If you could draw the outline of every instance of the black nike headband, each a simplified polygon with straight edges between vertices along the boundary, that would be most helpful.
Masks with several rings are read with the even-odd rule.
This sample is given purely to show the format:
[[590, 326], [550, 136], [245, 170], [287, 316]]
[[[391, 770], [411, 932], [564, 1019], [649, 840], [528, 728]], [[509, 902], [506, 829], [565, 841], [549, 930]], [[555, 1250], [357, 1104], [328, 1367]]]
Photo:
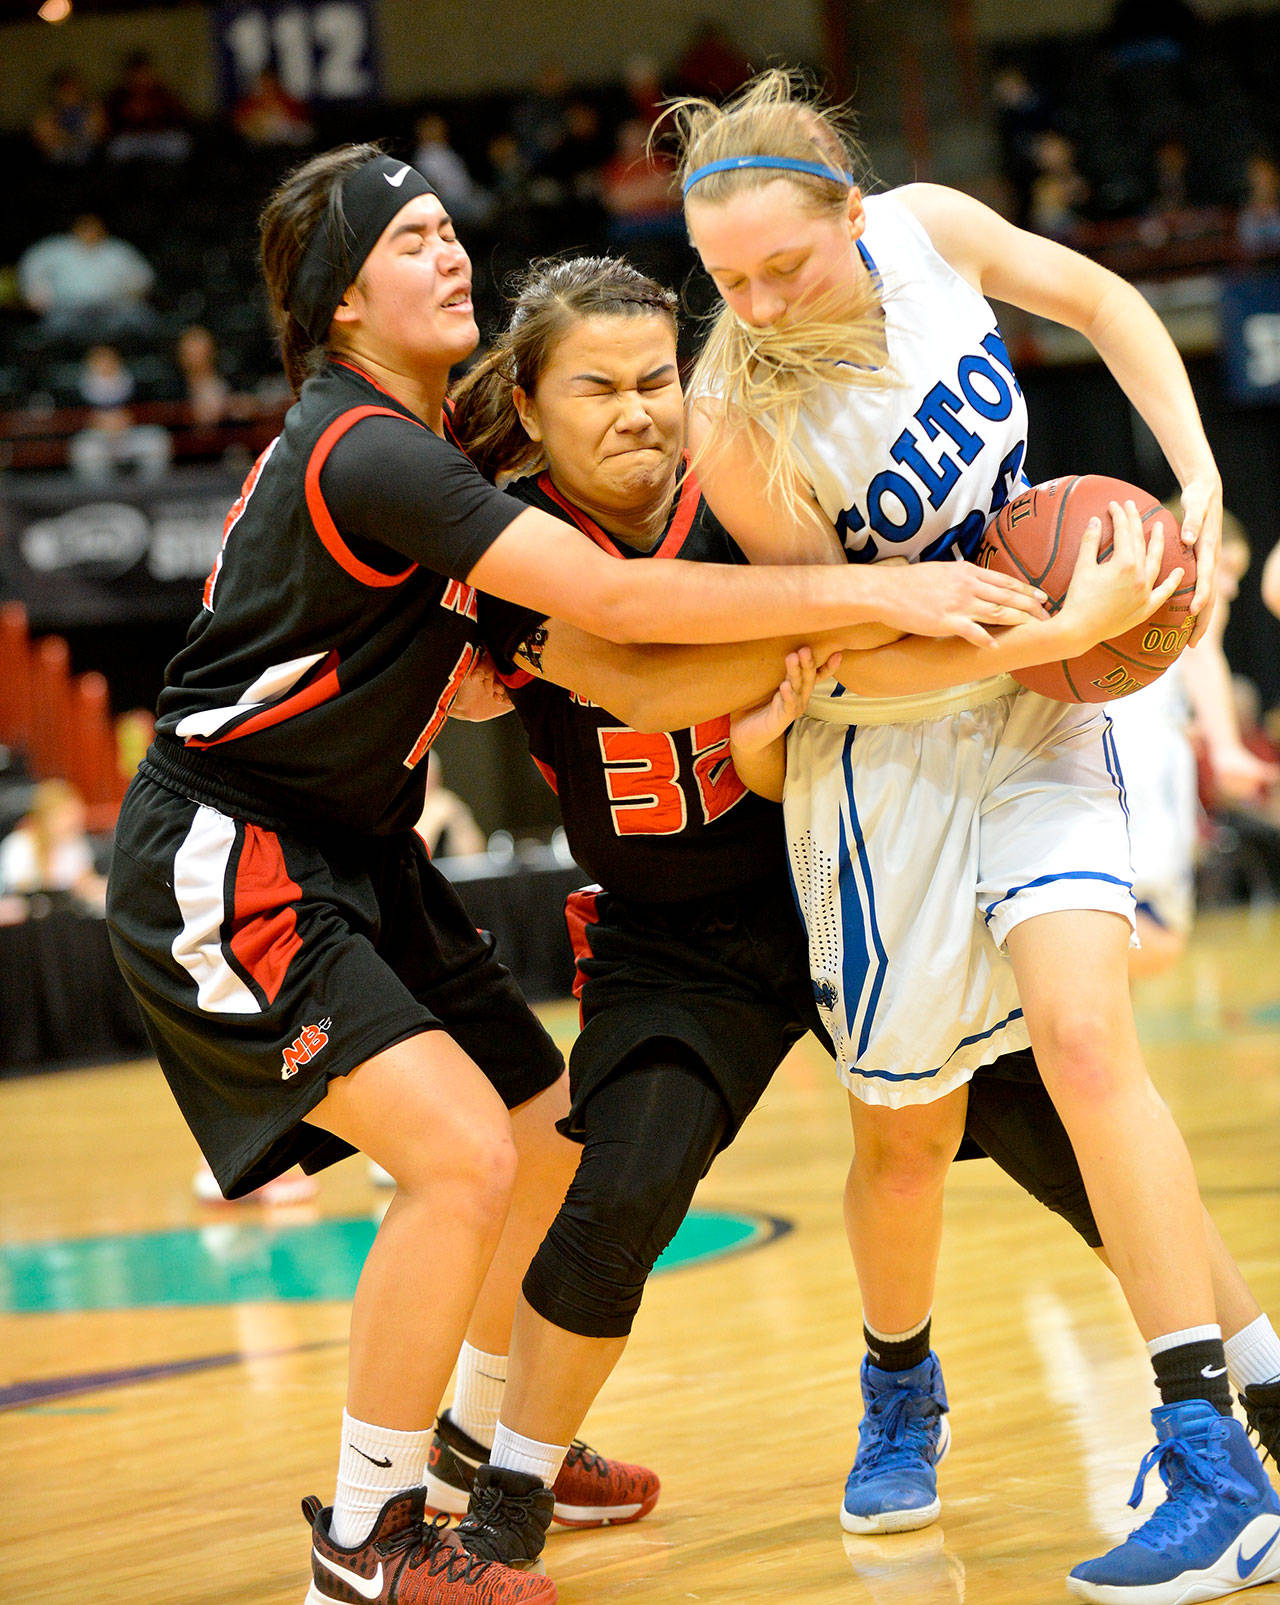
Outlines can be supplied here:
[[378, 155], [354, 170], [341, 184], [341, 212], [345, 219], [345, 230], [337, 223], [333, 206], [326, 209], [311, 233], [296, 272], [288, 301], [288, 310], [317, 345], [325, 340], [333, 314], [388, 224], [409, 201], [436, 191], [416, 169], [388, 156]]

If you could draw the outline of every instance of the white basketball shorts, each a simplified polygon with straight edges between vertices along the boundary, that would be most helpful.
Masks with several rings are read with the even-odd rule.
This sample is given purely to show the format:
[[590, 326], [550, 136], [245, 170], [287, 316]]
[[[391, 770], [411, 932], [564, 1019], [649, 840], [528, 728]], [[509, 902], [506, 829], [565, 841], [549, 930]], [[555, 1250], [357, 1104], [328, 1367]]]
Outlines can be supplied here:
[[1029, 1043], [1004, 940], [1015, 925], [1040, 913], [1071, 909], [1106, 910], [1135, 923], [1125, 799], [1107, 718], [1095, 707], [1061, 704], [1020, 689], [983, 705], [908, 723], [844, 725], [803, 716], [790, 730], [784, 808], [793, 884], [809, 938], [811, 973], [819, 1008], [834, 1042], [841, 1079], [861, 1100], [892, 1107], [935, 1100], [967, 1081], [976, 1068]]

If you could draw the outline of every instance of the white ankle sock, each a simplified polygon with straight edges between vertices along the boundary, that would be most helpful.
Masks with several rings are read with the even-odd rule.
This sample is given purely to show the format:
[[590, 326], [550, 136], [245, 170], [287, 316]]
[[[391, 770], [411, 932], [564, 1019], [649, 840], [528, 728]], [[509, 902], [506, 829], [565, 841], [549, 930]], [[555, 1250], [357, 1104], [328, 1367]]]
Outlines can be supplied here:
[[357, 1421], [344, 1410], [342, 1420], [342, 1444], [330, 1532], [334, 1543], [345, 1548], [353, 1548], [367, 1538], [383, 1505], [396, 1493], [421, 1486], [432, 1430], [400, 1431]]
[[570, 1446], [549, 1444], [528, 1439], [515, 1433], [499, 1422], [497, 1426], [490, 1455], [490, 1463], [508, 1469], [526, 1472], [538, 1476], [548, 1488], [554, 1483]]
[[1223, 1341], [1230, 1380], [1234, 1388], [1241, 1389], [1252, 1384], [1272, 1382], [1280, 1378], [1280, 1340], [1269, 1318], [1264, 1313], [1240, 1331]]
[[485, 1353], [464, 1341], [457, 1361], [454, 1396], [449, 1408], [450, 1417], [460, 1429], [488, 1449], [492, 1447], [504, 1394], [507, 1372], [508, 1356]]

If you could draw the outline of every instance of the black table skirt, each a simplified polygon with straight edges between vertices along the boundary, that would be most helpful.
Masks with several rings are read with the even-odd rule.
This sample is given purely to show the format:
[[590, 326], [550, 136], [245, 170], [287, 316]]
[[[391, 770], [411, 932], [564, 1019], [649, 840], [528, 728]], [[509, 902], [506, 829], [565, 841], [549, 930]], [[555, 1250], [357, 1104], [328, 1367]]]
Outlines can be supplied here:
[[[103, 919], [60, 907], [19, 924], [0, 927], [0, 1077], [71, 1065], [99, 1063], [146, 1055], [150, 1050], [139, 1012], [114, 963]], [[494, 932], [500, 954], [531, 1001], [538, 1002], [570, 994], [574, 964], [562, 914], [565, 896], [586, 878], [577, 867], [531, 868], [515, 865], [508, 873], [488, 874], [457, 881], [457, 890], [477, 925]]]

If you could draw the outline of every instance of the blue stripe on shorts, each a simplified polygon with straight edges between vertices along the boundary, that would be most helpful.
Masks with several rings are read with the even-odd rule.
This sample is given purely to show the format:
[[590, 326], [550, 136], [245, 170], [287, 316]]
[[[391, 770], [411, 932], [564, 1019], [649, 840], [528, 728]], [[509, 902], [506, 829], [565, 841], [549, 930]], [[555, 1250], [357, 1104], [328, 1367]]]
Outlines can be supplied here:
[[[855, 802], [853, 784], [852, 749], [858, 731], [852, 727], [846, 736], [842, 758], [845, 787], [854, 834], [853, 842], [866, 890], [865, 906], [846, 834], [843, 813], [840, 818], [840, 859], [839, 870], [843, 984], [846, 1034], [850, 1024], [850, 1009], [856, 1007], [872, 964], [866, 935], [869, 931], [876, 958], [875, 975], [864, 1014], [857, 1050], [858, 1057], [865, 1052], [887, 972], [887, 956], [878, 927], [870, 865]], [[850, 906], [846, 893], [849, 887], [857, 900], [859, 916], [855, 925], [846, 918]], [[855, 948], [849, 940], [855, 934], [858, 940]]]
[[1104, 714], [1105, 726], [1102, 741], [1104, 757], [1109, 775], [1115, 785], [1128, 830], [1131, 825], [1127, 797], [1119, 755], [1114, 742], [1114, 728], [1108, 716]]
[[1102, 872], [1082, 871], [1070, 871], [1043, 875], [1009, 890], [990, 905], [984, 916], [985, 922], [989, 925], [996, 909], [1004, 902], [1015, 896], [1022, 891], [1062, 880], [1096, 880], [1123, 887], [1127, 890], [1132, 890], [1132, 882]]
[[943, 1064], [928, 1071], [904, 1073], [874, 1070], [866, 1070], [855, 1066], [850, 1073], [866, 1078], [898, 1082], [928, 1079], [939, 1074], [962, 1049], [974, 1043], [987, 1039], [1024, 1016], [1021, 1007], [1013, 1009], [1007, 1017], [986, 1031], [970, 1035], [959, 1042]]

